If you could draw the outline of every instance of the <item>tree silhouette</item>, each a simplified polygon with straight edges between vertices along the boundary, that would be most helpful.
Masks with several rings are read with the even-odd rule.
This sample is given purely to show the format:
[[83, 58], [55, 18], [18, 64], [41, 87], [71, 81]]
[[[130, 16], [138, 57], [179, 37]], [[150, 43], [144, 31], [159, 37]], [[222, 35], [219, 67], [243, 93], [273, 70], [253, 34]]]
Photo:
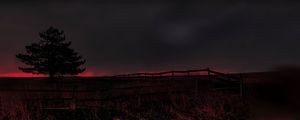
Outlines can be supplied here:
[[40, 38], [41, 38], [39, 42], [35, 43], [30, 44], [32, 45], [25, 46], [26, 50], [26, 54], [21, 54], [21, 53], [16, 55], [16, 58], [27, 65], [27, 67], [19, 67], [20, 70], [27, 73], [38, 74], [43, 74], [48, 75], [50, 79], [52, 79], [58, 76], [69, 75], [76, 75], [85, 71], [85, 68], [81, 68], [81, 67], [85, 62], [85, 60], [82, 60], [82, 56], [78, 55], [78, 53], [68, 47], [72, 44], [68, 41], [65, 41], [65, 37], [64, 32], [59, 30], [56, 28], [50, 27], [50, 28], [43, 32], [39, 33]]

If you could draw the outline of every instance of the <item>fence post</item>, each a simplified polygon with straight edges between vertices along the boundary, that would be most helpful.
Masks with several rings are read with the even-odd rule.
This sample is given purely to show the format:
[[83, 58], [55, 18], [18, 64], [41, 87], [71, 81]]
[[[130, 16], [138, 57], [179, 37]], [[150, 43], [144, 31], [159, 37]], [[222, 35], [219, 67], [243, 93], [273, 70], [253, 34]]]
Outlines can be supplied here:
[[242, 75], [240, 73], [240, 98], [241, 96], [243, 100], [244, 98], [244, 83], [242, 82], [244, 82], [242, 78]]
[[210, 70], [211, 69], [207, 68], [208, 76], [208, 80], [211, 81], [211, 75]]
[[[198, 79], [195, 79], [195, 98], [199, 97], [198, 96]], [[188, 72], [188, 76], [189, 78], [189, 74]]]
[[171, 78], [170, 76], [171, 79], [169, 80], [173, 80], [174, 78], [174, 71], [171, 71]]
[[78, 86], [77, 85], [73, 87], [73, 90], [72, 99], [69, 106], [71, 110], [75, 110], [76, 108], [76, 95], [78, 91]]

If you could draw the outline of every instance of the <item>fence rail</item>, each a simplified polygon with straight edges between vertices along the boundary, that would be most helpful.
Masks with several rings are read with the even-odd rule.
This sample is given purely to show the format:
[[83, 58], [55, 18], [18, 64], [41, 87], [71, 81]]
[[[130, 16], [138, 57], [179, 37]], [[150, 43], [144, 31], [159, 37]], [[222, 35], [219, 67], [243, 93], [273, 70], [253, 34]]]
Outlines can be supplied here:
[[[178, 71], [168, 71], [164, 72], [150, 73], [141, 73], [125, 74], [112, 76], [110, 77], [123, 78], [127, 78], [144, 77], [177, 77], [175, 76], [180, 77], [178, 76], [187, 77], [199, 76], [208, 75], [209, 77], [213, 76], [224, 77], [216, 80], [233, 81], [240, 81], [242, 79], [241, 75], [226, 74], [224, 73], [215, 71], [208, 68], [205, 69], [192, 70]], [[191, 74], [194, 73], [203, 73], [205, 74], [195, 75]], [[177, 74], [181, 74], [182, 75], [179, 75]]]

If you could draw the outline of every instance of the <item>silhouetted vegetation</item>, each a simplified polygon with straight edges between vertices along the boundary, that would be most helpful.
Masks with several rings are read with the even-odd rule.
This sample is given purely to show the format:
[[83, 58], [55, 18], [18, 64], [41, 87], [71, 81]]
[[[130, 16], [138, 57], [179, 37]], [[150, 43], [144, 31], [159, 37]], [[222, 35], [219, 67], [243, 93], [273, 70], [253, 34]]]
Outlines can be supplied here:
[[82, 56], [78, 55], [78, 53], [68, 47], [72, 44], [68, 41], [65, 41], [66, 38], [63, 31], [61, 31], [56, 28], [50, 27], [50, 28], [43, 32], [39, 33], [40, 38], [41, 38], [39, 42], [26, 46], [26, 53], [24, 54], [21, 53], [16, 55], [16, 58], [23, 62], [24, 63], [30, 67], [20, 67], [18, 68], [24, 72], [36, 74], [44, 74], [48, 75], [52, 79], [57, 76], [70, 75], [75, 75], [83, 72], [86, 69], [79, 67], [85, 63], [85, 60], [82, 60]]

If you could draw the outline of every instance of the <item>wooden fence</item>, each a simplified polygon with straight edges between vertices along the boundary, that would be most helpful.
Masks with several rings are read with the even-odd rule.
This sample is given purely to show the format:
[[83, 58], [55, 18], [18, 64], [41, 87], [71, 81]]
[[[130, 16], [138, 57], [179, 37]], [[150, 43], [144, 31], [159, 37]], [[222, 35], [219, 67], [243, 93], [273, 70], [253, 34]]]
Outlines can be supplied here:
[[[108, 88], [86, 89], [81, 89], [77, 86], [70, 89], [4, 89], [0, 89], [0, 92], [9, 92], [22, 93], [25, 97], [21, 98], [29, 103], [36, 102], [48, 102], [59, 101], [63, 103], [68, 103], [66, 109], [74, 108], [74, 103], [100, 101], [110, 101], [114, 100], [123, 99], [133, 98], [137, 96], [141, 97], [142, 96], [170, 94], [175, 94], [179, 93], [192, 94], [196, 97], [198, 97], [203, 81], [210, 81], [216, 84], [211, 90], [218, 90], [220, 91], [233, 90], [237, 91], [238, 90], [241, 97], [243, 96], [243, 83], [241, 75], [231, 74], [227, 74], [211, 70], [208, 68], [204, 69], [195, 70], [177, 71], [172, 71], [153, 73], [139, 73], [119, 75], [112, 76], [106, 77], [102, 77], [101, 79], [109, 80], [126, 81], [135, 79], [135, 82], [130, 82], [126, 85], [115, 86]], [[48, 107], [48, 109], [52, 107]]]

